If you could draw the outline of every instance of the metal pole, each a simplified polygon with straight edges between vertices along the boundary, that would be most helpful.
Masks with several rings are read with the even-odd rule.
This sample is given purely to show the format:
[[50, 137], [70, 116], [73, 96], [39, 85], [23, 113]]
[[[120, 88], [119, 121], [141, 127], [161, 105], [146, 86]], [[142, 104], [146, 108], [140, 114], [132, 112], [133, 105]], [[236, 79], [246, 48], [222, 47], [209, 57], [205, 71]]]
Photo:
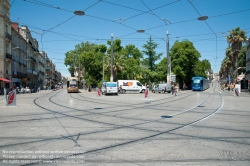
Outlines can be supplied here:
[[169, 48], [169, 41], [168, 34], [169, 36], [168, 31], [166, 31], [166, 49], [167, 63], [167, 83], [172, 83], [170, 82], [171, 78], [170, 79], [171, 76], [171, 70], [170, 63]]
[[104, 55], [102, 61], [103, 59], [103, 74], [102, 83], [104, 80]]
[[236, 59], [236, 78], [235, 83], [239, 82], [238, 81], [238, 77], [237, 79], [238, 75], [238, 51], [235, 53], [237, 54]]
[[113, 82], [113, 33], [111, 33], [111, 64], [110, 68], [111, 72], [110, 82]]
[[78, 88], [80, 88], [80, 58], [79, 61], [79, 68], [78, 75], [79, 83]]

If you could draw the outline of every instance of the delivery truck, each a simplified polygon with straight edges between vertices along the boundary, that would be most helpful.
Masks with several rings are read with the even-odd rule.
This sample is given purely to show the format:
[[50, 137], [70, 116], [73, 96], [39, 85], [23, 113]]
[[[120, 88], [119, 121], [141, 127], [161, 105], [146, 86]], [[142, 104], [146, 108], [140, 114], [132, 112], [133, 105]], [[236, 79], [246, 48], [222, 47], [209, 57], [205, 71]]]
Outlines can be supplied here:
[[119, 89], [122, 93], [130, 92], [134, 92], [143, 93], [146, 91], [146, 87], [141, 84], [138, 80], [119, 80], [117, 81]]

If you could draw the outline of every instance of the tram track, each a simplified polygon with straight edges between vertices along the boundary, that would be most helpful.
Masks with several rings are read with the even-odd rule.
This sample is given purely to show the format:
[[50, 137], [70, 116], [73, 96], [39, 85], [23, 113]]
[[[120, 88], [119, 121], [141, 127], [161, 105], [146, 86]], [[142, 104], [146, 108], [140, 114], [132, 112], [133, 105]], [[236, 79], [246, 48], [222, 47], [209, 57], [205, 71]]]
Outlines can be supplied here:
[[[69, 155], [68, 156], [68, 157], [73, 156], [81, 155], [98, 152], [101, 151], [114, 148], [121, 147], [129, 144], [139, 142], [148, 139], [156, 137], [160, 135], [172, 132], [194, 124], [206, 119], [213, 115], [217, 112], [223, 107], [224, 103], [222, 96], [220, 91], [219, 95], [221, 102], [221, 104], [213, 111], [205, 116], [204, 116], [201, 118], [197, 119], [185, 124], [183, 124], [177, 127], [175, 127], [171, 129], [164, 131], [153, 134], [151, 134], [147, 136], [120, 143], [110, 145], [86, 151], [87, 152], [73, 154]], [[205, 103], [206, 101], [209, 97], [204, 100], [200, 105]], [[188, 112], [188, 111], [183, 112], [182, 110], [182, 114]], [[52, 160], [59, 159], [61, 158], [54, 158], [56, 159], [52, 159]], [[212, 94], [210, 92], [209, 96]], [[31, 164], [27, 164], [25, 165], [29, 165]], [[189, 111], [192, 110], [191, 108]], [[118, 125], [113, 124], [116, 126]], [[180, 115], [179, 113], [178, 115]], [[124, 127], [126, 127], [125, 125]]]
[[[86, 151], [86, 152], [72, 155], [79, 155], [97, 152], [102, 150], [106, 150], [108, 149], [122, 146], [137, 142], [147, 139], [153, 138], [157, 136], [177, 130], [194, 124], [203, 120], [211, 116], [217, 112], [223, 105], [224, 104], [221, 104], [221, 106], [216, 109], [212, 112], [206, 116], [204, 116], [204, 117], [191, 122], [186, 124], [180, 124], [180, 126], [172, 129], [167, 130], [162, 132], [156, 131], [154, 131], [159, 133], [149, 135], [141, 138], [128, 141], [125, 142], [102, 147]], [[78, 117], [68, 115], [66, 114], [51, 110], [47, 108], [41, 106], [36, 103], [36, 99], [35, 98], [34, 102], [37, 106], [50, 112], [54, 114], [56, 114], [63, 115], [69, 117], [76, 118]], [[97, 133], [109, 131], [114, 130], [121, 128], [126, 128], [130, 126], [127, 126], [112, 124], [109, 123], [108, 125], [111, 125], [115, 127], [111, 129], [103, 131], [99, 131], [91, 132], [93, 135], [93, 133]], [[212, 93], [211, 92], [205, 101], [204, 101], [194, 108], [187, 111], [182, 111], [181, 115], [182, 114], [188, 112], [198, 107], [199, 105], [204, 104], [204, 102], [209, 98]], [[156, 120], [144, 122], [136, 124], [130, 125], [131, 126], [143, 124], [148, 123], [155, 121], [157, 121], [160, 119], [156, 119]], [[65, 139], [65, 137], [79, 136], [79, 134], [75, 134], [75, 135], [61, 137], [56, 139]], [[90, 121], [92, 122], [99, 123], [104, 123], [98, 121], [92, 120]], [[224, 102], [220, 92], [220, 96], [222, 103]], [[87, 121], [85, 120], [89, 121], [89, 119], [85, 119], [79, 118], [81, 119]], [[54, 95], [49, 98], [51, 99]], [[104, 122], [106, 125], [107, 123], [105, 122]], [[40, 142], [41, 140], [37, 141]], [[83, 134], [84, 135], [88, 133]], [[69, 108], [72, 109], [74, 108]]]

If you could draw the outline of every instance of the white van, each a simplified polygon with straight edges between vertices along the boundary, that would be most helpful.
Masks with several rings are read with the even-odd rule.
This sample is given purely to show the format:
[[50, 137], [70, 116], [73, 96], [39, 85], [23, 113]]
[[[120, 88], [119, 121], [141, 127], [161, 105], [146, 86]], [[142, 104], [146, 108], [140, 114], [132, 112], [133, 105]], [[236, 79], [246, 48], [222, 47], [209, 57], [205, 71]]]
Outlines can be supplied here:
[[114, 94], [118, 95], [118, 89], [117, 82], [104, 82], [101, 89], [102, 94], [106, 94], [104, 95], [110, 94]]
[[171, 91], [171, 85], [167, 83], [162, 83], [164, 84], [158, 84], [154, 85], [154, 88], [153, 86], [152, 91], [153, 93], [158, 92], [165, 93], [166, 92], [170, 93]]
[[146, 89], [146, 87], [141, 84], [138, 80], [118, 80], [118, 85], [120, 89], [123, 92], [121, 93], [132, 92], [144, 93]]

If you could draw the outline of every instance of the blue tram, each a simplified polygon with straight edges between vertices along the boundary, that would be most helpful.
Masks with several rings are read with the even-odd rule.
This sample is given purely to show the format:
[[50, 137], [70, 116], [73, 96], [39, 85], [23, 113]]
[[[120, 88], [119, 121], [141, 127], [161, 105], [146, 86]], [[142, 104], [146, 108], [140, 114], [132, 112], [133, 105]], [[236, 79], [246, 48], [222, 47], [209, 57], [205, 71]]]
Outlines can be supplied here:
[[208, 89], [210, 87], [210, 83], [208, 79], [207, 81], [207, 79], [203, 77], [198, 77], [198, 76], [196, 77], [192, 77], [192, 90], [195, 91], [202, 91]]

